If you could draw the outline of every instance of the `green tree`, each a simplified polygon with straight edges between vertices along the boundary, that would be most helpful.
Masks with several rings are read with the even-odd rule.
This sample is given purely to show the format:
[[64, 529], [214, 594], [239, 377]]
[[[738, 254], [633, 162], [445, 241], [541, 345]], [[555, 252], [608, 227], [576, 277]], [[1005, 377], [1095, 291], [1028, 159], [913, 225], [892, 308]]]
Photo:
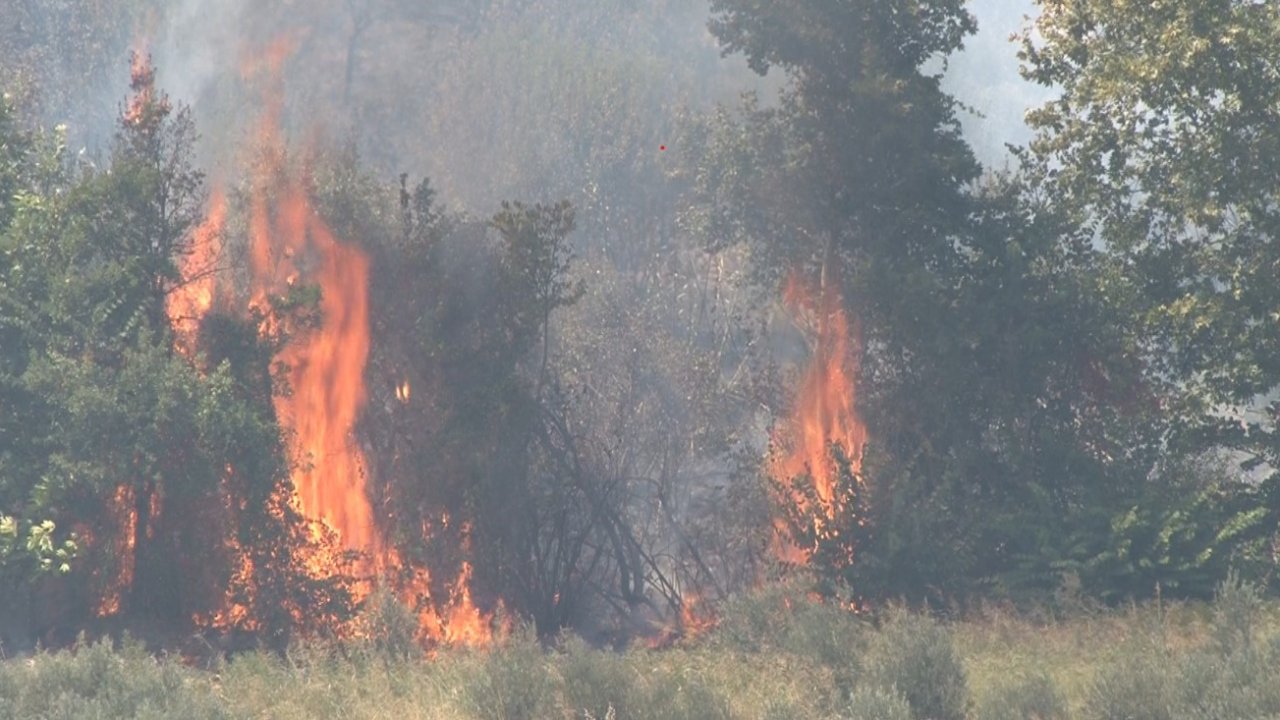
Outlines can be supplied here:
[[[175, 260], [188, 249], [201, 208], [201, 174], [189, 164], [194, 131], [185, 109], [174, 113], [145, 64], [135, 64], [133, 94], [127, 101], [110, 167], [81, 172], [68, 167], [58, 137], [31, 143], [9, 221], [0, 232], [0, 330], [6, 341], [0, 353], [0, 479], [0, 509], [30, 524], [47, 518], [85, 538], [67, 579], [18, 584], [16, 602], [30, 606], [31, 622], [71, 632], [105, 613], [162, 630], [178, 630], [236, 604], [245, 609], [246, 625], [280, 641], [302, 621], [342, 612], [341, 580], [308, 577], [299, 555], [309, 541], [301, 521], [289, 507], [288, 467], [270, 399], [269, 353], [248, 321], [220, 317], [203, 328], [208, 354], [190, 359], [176, 352], [165, 308], [166, 296], [180, 283]], [[35, 591], [55, 593], [60, 602], [35, 605]], [[3, 136], [0, 148], [23, 138]]]
[[[862, 331], [858, 404], [872, 437], [861, 476], [844, 472], [845, 490], [844, 514], [867, 512], [868, 527], [844, 533], [863, 545], [841, 577], [863, 595], [940, 599], [978, 592], [1047, 593], [1066, 562], [1083, 560], [1100, 549], [1080, 550], [1078, 539], [1105, 530], [1117, 504], [1133, 502], [1156, 464], [1164, 439], [1155, 415], [1159, 390], [1143, 383], [1141, 363], [1133, 359], [1141, 339], [1128, 331], [1134, 288], [1116, 289], [1114, 274], [1073, 212], [1056, 204], [1057, 195], [1024, 176], [983, 178], [955, 122], [956, 105], [926, 68], [956, 50], [975, 25], [960, 2], [772, 3], [726, 0], [714, 3], [712, 27], [727, 52], [742, 52], [759, 72], [777, 64], [791, 80], [778, 109], [748, 105], [738, 121], [721, 112], [691, 134], [691, 207], [683, 219], [715, 249], [746, 241], [757, 251], [756, 267], [765, 288], [775, 287], [782, 273], [797, 269], [823, 284], [836, 284]], [[844, 557], [848, 553], [823, 549], [819, 556]]]
[[[1190, 513], [1230, 543], [1200, 545], [1208, 553], [1250, 565], [1277, 524], [1277, 415], [1272, 400], [1280, 380], [1277, 323], [1280, 301], [1274, 280], [1280, 224], [1280, 165], [1274, 160], [1280, 144], [1280, 80], [1267, 60], [1280, 35], [1280, 9], [1271, 3], [1206, 0], [1138, 6], [1086, 0], [1042, 2], [1044, 10], [1022, 51], [1027, 78], [1059, 88], [1058, 97], [1027, 116], [1037, 135], [1021, 156], [1030, 178], [1102, 250], [1099, 291], [1122, 308], [1133, 335], [1133, 353], [1152, 396], [1162, 398], [1167, 448], [1173, 460], [1220, 448], [1230, 449], [1243, 469], [1257, 468], [1265, 476], [1260, 484], [1248, 483], [1241, 472], [1222, 481], [1209, 499], [1196, 494], [1195, 510], [1182, 509], [1150, 528], [1162, 544], [1183, 536], [1180, 518]], [[1144, 525], [1141, 512], [1116, 518], [1113, 527], [1125, 537]], [[1225, 571], [1226, 559], [1208, 568], [1210, 576]], [[1211, 578], [1194, 584], [1207, 595]], [[1143, 561], [1160, 567], [1160, 554]]]

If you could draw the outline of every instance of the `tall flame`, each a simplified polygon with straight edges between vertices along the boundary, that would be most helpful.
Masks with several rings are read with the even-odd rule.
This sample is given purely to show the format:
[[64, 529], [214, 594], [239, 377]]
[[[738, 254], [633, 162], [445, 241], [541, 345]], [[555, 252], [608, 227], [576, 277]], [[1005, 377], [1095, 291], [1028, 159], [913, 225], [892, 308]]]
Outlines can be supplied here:
[[193, 346], [200, 322], [212, 308], [216, 291], [214, 274], [221, 252], [221, 241], [226, 218], [226, 195], [219, 186], [211, 193], [206, 219], [194, 230], [189, 251], [179, 259], [179, 269], [182, 280], [166, 297], [166, 309], [172, 327], [179, 340], [179, 349], [188, 354]]
[[370, 345], [367, 292], [369, 261], [360, 249], [340, 243], [312, 206], [302, 182], [291, 178], [271, 213], [266, 182], [256, 188], [251, 201], [251, 239], [255, 296], [259, 302], [269, 294], [283, 294], [300, 272], [320, 287], [321, 325], [290, 340], [277, 357], [289, 367], [290, 392], [277, 395], [274, 402], [281, 422], [294, 433], [301, 462], [292, 477], [302, 513], [335, 529], [346, 548], [376, 554], [381, 549], [365, 487], [366, 463], [352, 433], [366, 400], [363, 375]]
[[[800, 382], [792, 414], [780, 441], [784, 451], [773, 464], [772, 475], [781, 486], [789, 488], [792, 479], [805, 474], [811, 478], [819, 507], [807, 507], [812, 503], [804, 494], [790, 490], [789, 500], [802, 510], [813, 513], [819, 525], [833, 518], [839, 472], [831, 456], [832, 445], [839, 448], [859, 476], [867, 431], [856, 409], [859, 340], [856, 329], [851, 333], [851, 324], [838, 291], [831, 282], [816, 291], [794, 272], [784, 287], [784, 303], [799, 317], [809, 322], [814, 332], [812, 359]], [[811, 549], [797, 548], [780, 521], [778, 528], [783, 539], [778, 551], [784, 560], [806, 563]]]
[[[363, 379], [370, 346], [368, 288], [369, 260], [363, 250], [340, 241], [312, 205], [305, 181], [286, 168], [284, 146], [278, 128], [282, 108], [280, 73], [292, 46], [288, 41], [274, 42], [262, 60], [245, 64], [245, 73], [267, 72], [267, 106], [258, 135], [266, 157], [255, 180], [249, 209], [250, 267], [253, 279], [252, 304], [265, 311], [269, 298], [284, 295], [298, 282], [319, 286], [321, 318], [318, 329], [289, 328], [294, 333], [277, 357], [289, 367], [290, 392], [278, 395], [274, 400], [279, 419], [291, 431], [301, 460], [292, 477], [299, 509], [310, 520], [321, 522], [336, 532], [342, 545], [367, 556], [371, 575], [406, 569], [396, 549], [385, 542], [375, 521], [366, 486], [368, 464], [355, 438], [355, 427], [368, 397]], [[424, 637], [438, 642], [475, 645], [487, 643], [492, 637], [492, 619], [473, 604], [470, 587], [471, 565], [464, 562], [446, 600], [437, 603], [430, 595], [430, 571], [413, 567], [401, 594], [405, 600], [421, 602], [420, 623]], [[397, 389], [397, 398], [407, 403], [410, 389], [407, 381]], [[266, 333], [280, 328], [263, 327]]]

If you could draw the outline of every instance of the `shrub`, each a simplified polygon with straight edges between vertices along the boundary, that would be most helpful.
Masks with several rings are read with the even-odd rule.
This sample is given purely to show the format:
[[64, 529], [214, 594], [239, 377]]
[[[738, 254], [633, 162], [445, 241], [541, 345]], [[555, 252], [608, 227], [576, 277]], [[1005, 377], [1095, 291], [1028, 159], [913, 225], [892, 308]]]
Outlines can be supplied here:
[[591, 650], [581, 639], [569, 635], [563, 642], [560, 662], [566, 705], [579, 718], [585, 713], [594, 718], [605, 718], [612, 711], [616, 718], [632, 718], [628, 699], [634, 692], [633, 672], [624, 657], [615, 653]]
[[[1221, 644], [1212, 651], [1194, 653], [1181, 664], [1181, 673], [1177, 681], [1179, 703], [1176, 712], [1178, 718], [1188, 720], [1213, 720], [1219, 718], [1249, 718], [1280, 717], [1280, 683], [1276, 682], [1275, 668], [1280, 657], [1254, 650], [1251, 642], [1245, 652], [1236, 647], [1233, 652], [1223, 653]], [[1243, 636], [1235, 635], [1237, 641]]]
[[379, 657], [388, 662], [405, 661], [421, 656], [421, 647], [417, 640], [418, 620], [390, 589], [380, 585], [365, 601], [355, 622], [356, 634], [359, 639], [355, 644], [357, 651]]
[[1100, 667], [1086, 697], [1085, 717], [1101, 720], [1171, 720], [1175, 717], [1173, 703], [1176, 687], [1176, 670], [1172, 669], [1169, 654], [1163, 646], [1149, 646], [1145, 643], [1131, 643], [1119, 660], [1107, 667]]
[[627, 702], [631, 715], [617, 714], [618, 720], [730, 720], [732, 716], [727, 699], [707, 685], [703, 679], [694, 673], [668, 670], [660, 670], [650, 675]]
[[1217, 587], [1214, 605], [1212, 629], [1219, 653], [1225, 656], [1240, 652], [1254, 652], [1256, 629], [1264, 602], [1260, 588], [1251, 582], [1240, 579], [1238, 574], [1233, 571]]
[[884, 690], [896, 689], [909, 704], [912, 717], [918, 720], [965, 720], [967, 707], [967, 689], [965, 672], [947, 629], [928, 616], [911, 614], [901, 609], [891, 609], [883, 628], [871, 639], [864, 662], [864, 684]]
[[772, 649], [815, 660], [832, 671], [836, 690], [846, 699], [856, 683], [867, 642], [864, 621], [843, 607], [813, 601], [792, 586], [776, 585], [750, 595], [736, 599], [725, 606], [714, 640], [723, 647], [750, 652], [761, 652]]
[[1068, 720], [1068, 703], [1050, 677], [1042, 673], [1037, 673], [1013, 680], [997, 687], [980, 703], [976, 716], [978, 720]]
[[864, 687], [856, 689], [851, 695], [847, 710], [840, 715], [841, 720], [909, 720], [913, 717], [911, 707], [901, 694], [891, 689], [875, 687]]
[[717, 644], [748, 652], [758, 652], [768, 647], [776, 647], [781, 645], [791, 621], [790, 606], [803, 597], [787, 586], [780, 584], [771, 584], [760, 590], [744, 595], [734, 597], [722, 606], [721, 619], [712, 638]]
[[213, 720], [231, 717], [211, 692], [197, 690], [188, 670], [169, 660], [158, 661], [127, 638], [118, 653], [107, 640], [61, 652], [37, 655], [30, 662], [0, 662], [0, 718], [41, 718], [45, 720], [78, 720], [82, 718], [144, 718], [148, 720]]
[[480, 670], [466, 686], [465, 693], [475, 715], [485, 720], [529, 720], [553, 716], [557, 690], [557, 684], [547, 657], [531, 629], [514, 634], [508, 642], [487, 651], [482, 661]]

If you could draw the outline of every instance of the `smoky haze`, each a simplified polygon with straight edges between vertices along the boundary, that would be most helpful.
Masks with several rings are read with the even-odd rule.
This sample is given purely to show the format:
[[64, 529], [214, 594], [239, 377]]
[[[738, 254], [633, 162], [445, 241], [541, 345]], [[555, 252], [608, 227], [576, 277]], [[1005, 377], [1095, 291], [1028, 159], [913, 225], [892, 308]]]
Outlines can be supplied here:
[[[286, 126], [292, 135], [321, 132], [335, 142], [354, 143], [365, 161], [391, 178], [401, 172], [429, 176], [452, 206], [484, 214], [503, 198], [589, 200], [624, 163], [632, 165], [629, 182], [653, 182], [662, 175], [659, 166], [637, 171], [661, 144], [671, 141], [675, 119], [682, 110], [704, 110], [717, 103], [736, 105], [741, 92], [754, 91], [768, 102], [784, 84], [779, 72], [760, 79], [739, 55], [724, 58], [706, 27], [708, 6], [699, 0], [531, 3], [518, 0], [421, 4], [388, 0], [326, 0], [260, 4], [239, 0], [185, 0], [171, 3], [119, 2], [111, 25], [88, 25], [90, 15], [72, 5], [23, 4], [0, 21], [0, 34], [12, 49], [0, 62], [24, 61], [11, 90], [32, 99], [23, 107], [44, 125], [67, 123], [73, 145], [99, 154], [109, 142], [127, 79], [126, 54], [137, 47], [153, 54], [161, 85], [177, 100], [192, 105], [201, 132], [200, 161], [214, 175], [230, 160], [260, 100], [244, 80], [242, 63], [273, 40], [287, 35], [297, 44], [285, 73]], [[944, 86], [975, 112], [960, 112], [966, 136], [982, 163], [999, 168], [1007, 162], [1006, 143], [1023, 143], [1030, 137], [1021, 120], [1025, 110], [1047, 99], [1047, 91], [1019, 78], [1016, 46], [1009, 39], [1035, 10], [1032, 0], [977, 0], [969, 5], [980, 29], [948, 63]], [[80, 56], [58, 38], [68, 30], [91, 37], [89, 57]], [[610, 87], [605, 106], [588, 87]]]

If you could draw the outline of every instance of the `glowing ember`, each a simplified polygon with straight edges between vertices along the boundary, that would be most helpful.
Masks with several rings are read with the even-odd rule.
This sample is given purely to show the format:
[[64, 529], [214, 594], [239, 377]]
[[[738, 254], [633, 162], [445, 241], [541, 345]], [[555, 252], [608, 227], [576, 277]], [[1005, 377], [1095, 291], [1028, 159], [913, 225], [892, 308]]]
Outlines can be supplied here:
[[125, 106], [122, 120], [126, 127], [141, 129], [150, 133], [158, 127], [157, 120], [168, 114], [172, 107], [168, 98], [155, 92], [154, 80], [155, 74], [150, 62], [150, 55], [143, 49], [131, 52], [130, 88], [133, 92]]
[[713, 608], [703, 602], [702, 598], [697, 592], [690, 592], [682, 596], [678, 614], [665, 625], [658, 634], [651, 637], [645, 643], [651, 649], [660, 649], [669, 647], [679, 640], [686, 640], [698, 637], [713, 629], [720, 621]]
[[410, 399], [411, 395], [410, 381], [406, 380], [397, 386], [395, 391], [397, 400], [403, 403], [407, 403]]
[[[816, 293], [793, 272], [784, 289], [784, 301], [798, 316], [810, 320], [816, 333], [811, 362], [801, 381], [791, 418], [779, 444], [784, 450], [771, 469], [774, 480], [787, 489], [795, 477], [807, 474], [812, 480], [819, 507], [811, 508], [809, 499], [801, 493], [790, 492], [792, 502], [799, 508], [815, 515], [816, 530], [821, 530], [822, 518], [832, 519], [839, 474], [831, 456], [832, 445], [839, 448], [850, 463], [855, 475], [859, 474], [867, 433], [855, 407], [858, 341], [851, 338], [849, 318], [833, 282]], [[778, 550], [784, 561], [806, 563], [811, 549], [797, 547], [781, 523], [778, 528], [783, 539]]]
[[116, 558], [120, 565], [115, 575], [109, 578], [103, 591], [96, 612], [100, 618], [118, 614], [125, 593], [132, 583], [134, 574], [136, 526], [138, 521], [133, 487], [124, 483], [118, 486], [110, 502], [108, 516], [118, 523], [118, 535], [119, 541], [113, 551]]

